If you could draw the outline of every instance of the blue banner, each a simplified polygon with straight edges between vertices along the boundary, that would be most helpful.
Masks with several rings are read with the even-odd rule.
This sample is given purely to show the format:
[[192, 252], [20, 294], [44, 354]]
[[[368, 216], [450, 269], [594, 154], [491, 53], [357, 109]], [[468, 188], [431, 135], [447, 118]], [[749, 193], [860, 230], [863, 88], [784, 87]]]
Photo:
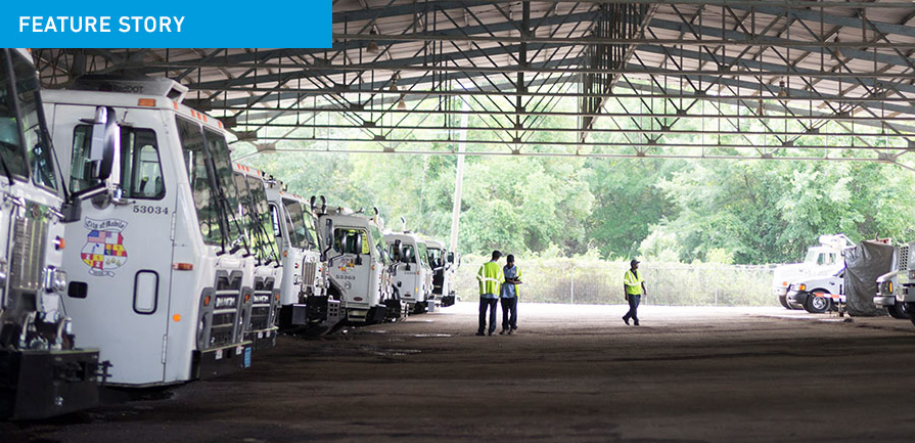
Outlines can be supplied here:
[[105, 0], [48, 0], [30, 1], [15, 0], [6, 2], [0, 11], [0, 40], [8, 47], [51, 48], [203, 48], [212, 47], [281, 48], [330, 48], [332, 43], [332, 0], [316, 0], [253, 2], [144, 1], [142, 6], [132, 2]]

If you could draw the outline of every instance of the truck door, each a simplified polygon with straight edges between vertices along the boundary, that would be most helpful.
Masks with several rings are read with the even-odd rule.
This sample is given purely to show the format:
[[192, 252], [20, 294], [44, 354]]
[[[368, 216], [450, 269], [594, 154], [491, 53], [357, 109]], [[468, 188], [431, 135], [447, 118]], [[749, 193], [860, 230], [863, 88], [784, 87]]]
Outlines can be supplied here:
[[[334, 229], [334, 251], [337, 256], [330, 265], [334, 280], [343, 290], [345, 302], [369, 303], [369, 283], [372, 276], [370, 250], [371, 246], [368, 240], [367, 232], [363, 229], [341, 227]], [[361, 242], [356, 240], [361, 236]]]
[[[166, 175], [164, 152], [168, 142], [157, 111], [116, 109], [119, 120], [127, 118], [121, 128], [120, 170], [122, 194], [120, 201], [113, 201], [106, 194], [82, 203], [82, 219], [67, 228], [67, 242], [74, 246], [66, 248], [65, 265], [72, 281], [66, 306], [68, 311], [75, 311], [77, 335], [83, 346], [100, 348], [102, 361], [109, 360], [113, 365], [110, 371], [114, 383], [142, 384], [160, 383], [164, 380], [166, 336], [173, 242], [170, 234], [175, 211], [177, 190], [166, 184], [174, 182], [173, 173]], [[92, 126], [79, 120], [92, 121], [95, 108], [58, 106], [57, 117], [71, 113], [83, 113], [77, 118], [67, 117], [76, 125], [55, 127], [55, 139], [72, 139], [69, 186], [75, 191], [91, 186], [88, 172], [93, 166], [88, 160]]]

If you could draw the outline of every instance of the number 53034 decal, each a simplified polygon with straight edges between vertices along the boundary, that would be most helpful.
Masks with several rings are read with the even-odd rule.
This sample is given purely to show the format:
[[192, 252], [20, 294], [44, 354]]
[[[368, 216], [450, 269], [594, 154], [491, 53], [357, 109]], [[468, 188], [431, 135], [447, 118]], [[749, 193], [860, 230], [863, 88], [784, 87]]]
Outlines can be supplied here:
[[169, 211], [167, 207], [153, 206], [137, 205], [133, 206], [133, 213], [148, 214], [164, 214], [168, 215]]

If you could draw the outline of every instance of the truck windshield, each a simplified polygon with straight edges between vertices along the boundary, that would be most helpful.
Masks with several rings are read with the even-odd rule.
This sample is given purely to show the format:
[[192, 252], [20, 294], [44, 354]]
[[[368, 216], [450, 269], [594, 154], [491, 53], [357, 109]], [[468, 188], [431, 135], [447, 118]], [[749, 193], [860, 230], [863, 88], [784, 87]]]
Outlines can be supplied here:
[[429, 259], [426, 245], [421, 242], [417, 244], [419, 252], [419, 258], [421, 266], [425, 267], [429, 267]]
[[273, 222], [271, 213], [264, 188], [264, 182], [254, 177], [249, 176], [245, 178], [254, 211], [250, 213], [250, 218], [256, 225], [252, 233], [258, 256], [261, 260], [278, 260], [278, 255], [276, 252], [276, 240], [273, 229]]
[[249, 248], [248, 242], [244, 241], [242, 227], [245, 220], [237, 217], [239, 205], [238, 187], [232, 177], [233, 173], [228, 146], [223, 136], [211, 130], [205, 129], [204, 131], [208, 153], [213, 164], [217, 184], [221, 195], [225, 200], [226, 214], [228, 225], [228, 234], [229, 244], [234, 245], [242, 241], [244, 248]]
[[21, 116], [20, 123], [22, 131], [25, 136], [25, 145], [32, 173], [32, 179], [35, 184], [56, 190], [58, 185], [53, 164], [50, 142], [45, 131], [44, 118], [39, 95], [40, 87], [33, 64], [17, 52], [12, 52], [13, 67]]
[[177, 118], [177, 126], [188, 176], [192, 192], [200, 229], [205, 243], [225, 246], [229, 240], [225, 234], [225, 219], [221, 215], [215, 179], [206, 159], [205, 144], [202, 131], [197, 124], [181, 118]]
[[[17, 117], [14, 98], [14, 90], [15, 86], [11, 72], [9, 71], [8, 54], [7, 50], [0, 50], [0, 159], [13, 176], [24, 177], [28, 176], [28, 170], [22, 142], [19, 131], [19, 124], [26, 120]], [[0, 166], [0, 176], [5, 177], [6, 175]]]
[[386, 249], [384, 237], [380, 231], [374, 224], [370, 226], [372, 236], [374, 241], [375, 254], [378, 256], [379, 261], [386, 264], [387, 262], [383, 253]]
[[291, 222], [289, 226], [287, 222], [287, 227], [290, 232], [290, 241], [293, 246], [300, 249], [317, 249], [317, 240], [314, 235], [313, 225], [313, 220], [309, 218], [307, 219], [300, 202], [293, 200], [283, 199], [283, 204]]
[[810, 248], [804, 262], [808, 264], [824, 266], [830, 266], [836, 264], [838, 254], [829, 250], [818, 248]]

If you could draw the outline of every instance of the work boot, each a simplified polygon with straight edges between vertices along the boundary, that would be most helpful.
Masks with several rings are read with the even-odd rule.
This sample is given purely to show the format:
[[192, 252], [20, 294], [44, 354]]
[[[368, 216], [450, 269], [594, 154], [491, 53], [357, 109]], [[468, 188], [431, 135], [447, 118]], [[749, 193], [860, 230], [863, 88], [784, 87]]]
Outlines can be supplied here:
[[514, 331], [515, 330], [511, 329], [508, 331], [508, 335], [513, 335]]
[[634, 321], [634, 326], [639, 326], [639, 322], [638, 321]]
[[508, 331], [506, 329], [502, 329], [499, 334], [500, 335], [505, 335]]
[[626, 323], [624, 324], [629, 325], [629, 320], [626, 316], [622, 317], [622, 320]]
[[486, 335], [481, 331], [479, 331], [474, 335], [478, 336], [482, 336]]

